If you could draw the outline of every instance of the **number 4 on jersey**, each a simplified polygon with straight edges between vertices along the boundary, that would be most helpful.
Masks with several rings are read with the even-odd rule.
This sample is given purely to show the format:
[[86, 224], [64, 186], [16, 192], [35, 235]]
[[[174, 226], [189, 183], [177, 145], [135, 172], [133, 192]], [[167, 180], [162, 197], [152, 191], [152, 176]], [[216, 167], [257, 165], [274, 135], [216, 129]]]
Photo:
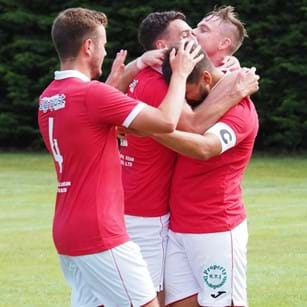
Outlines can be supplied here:
[[59, 173], [62, 173], [63, 167], [63, 157], [60, 152], [58, 144], [57, 139], [53, 139], [53, 132], [54, 122], [54, 118], [50, 117], [48, 118], [49, 136], [50, 147], [55, 161], [58, 163], [59, 167]]

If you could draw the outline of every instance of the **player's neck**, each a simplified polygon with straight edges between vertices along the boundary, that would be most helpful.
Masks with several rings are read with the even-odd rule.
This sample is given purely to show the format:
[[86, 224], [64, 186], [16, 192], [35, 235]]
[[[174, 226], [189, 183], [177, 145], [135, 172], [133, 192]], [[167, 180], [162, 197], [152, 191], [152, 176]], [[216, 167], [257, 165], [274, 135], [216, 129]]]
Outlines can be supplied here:
[[212, 82], [210, 88], [211, 90], [224, 76], [224, 75], [219, 69], [215, 68], [211, 74], [212, 76]]
[[91, 72], [88, 66], [84, 63], [76, 61], [68, 60], [67, 61], [61, 62], [61, 69], [62, 71], [67, 70], [76, 70], [82, 73], [91, 79]]
[[226, 56], [227, 55], [221, 52], [218, 52], [216, 53], [211, 56], [210, 55], [210, 59], [216, 68], [217, 67], [218, 67], [222, 65], [224, 60]]

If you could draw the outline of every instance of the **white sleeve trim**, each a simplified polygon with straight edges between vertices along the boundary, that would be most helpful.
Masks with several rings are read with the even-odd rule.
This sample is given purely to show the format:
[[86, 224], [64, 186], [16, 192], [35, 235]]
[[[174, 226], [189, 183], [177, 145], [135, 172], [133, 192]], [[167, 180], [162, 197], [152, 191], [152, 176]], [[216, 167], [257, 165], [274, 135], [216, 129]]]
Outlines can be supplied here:
[[228, 150], [236, 145], [236, 135], [233, 129], [228, 125], [222, 122], [218, 122], [213, 126], [206, 131], [205, 134], [207, 133], [211, 133], [215, 135], [219, 138], [220, 141], [222, 146], [222, 150], [221, 153], [226, 152], [224, 151]]
[[122, 125], [127, 128], [129, 127], [131, 123], [142, 110], [144, 109], [145, 105], [143, 102], [139, 102], [136, 106], [129, 114], [124, 121]]

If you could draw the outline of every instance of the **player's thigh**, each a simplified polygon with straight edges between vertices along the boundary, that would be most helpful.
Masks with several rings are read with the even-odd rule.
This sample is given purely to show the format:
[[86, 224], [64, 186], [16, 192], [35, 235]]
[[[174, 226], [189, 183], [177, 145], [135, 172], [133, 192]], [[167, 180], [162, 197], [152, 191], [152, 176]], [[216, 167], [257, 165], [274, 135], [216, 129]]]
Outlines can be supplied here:
[[233, 250], [233, 263], [234, 261], [233, 268], [233, 302], [235, 306], [248, 306], [247, 295], [247, 275], [246, 277], [247, 269], [247, 255], [248, 233], [247, 222], [246, 220], [232, 230]]
[[147, 265], [143, 259], [138, 246], [131, 241], [101, 253], [77, 257], [73, 257], [87, 283], [96, 297], [107, 307], [120, 306], [141, 306], [147, 304], [155, 299], [156, 295], [148, 270]]
[[198, 301], [201, 306], [229, 306], [233, 303], [239, 306], [247, 306], [246, 289], [246, 255], [247, 235], [246, 222], [243, 222], [233, 230], [224, 232], [203, 234], [183, 234], [184, 245], [194, 276], [198, 283], [200, 290], [198, 296]]
[[166, 250], [168, 236], [169, 214], [158, 217], [142, 217], [127, 215], [125, 215], [125, 219], [127, 230], [132, 241], [139, 245], [143, 257], [147, 264], [156, 291], [158, 292], [164, 289], [163, 281], [164, 279], [165, 264]]
[[181, 301], [194, 295], [198, 293], [200, 289], [194, 277], [184, 248], [183, 243], [179, 234], [175, 233], [170, 230], [169, 233], [169, 239], [167, 249], [165, 272], [165, 301], [166, 305], [175, 303]]
[[177, 301], [167, 306], [170, 307], [200, 307], [197, 300], [197, 294], [196, 294], [192, 296], [179, 301]]
[[98, 300], [82, 276], [82, 273], [72, 259], [72, 257], [60, 255], [59, 256], [60, 263], [64, 276], [71, 288], [71, 306], [76, 307], [95, 307], [99, 305], [103, 304], [103, 302]]

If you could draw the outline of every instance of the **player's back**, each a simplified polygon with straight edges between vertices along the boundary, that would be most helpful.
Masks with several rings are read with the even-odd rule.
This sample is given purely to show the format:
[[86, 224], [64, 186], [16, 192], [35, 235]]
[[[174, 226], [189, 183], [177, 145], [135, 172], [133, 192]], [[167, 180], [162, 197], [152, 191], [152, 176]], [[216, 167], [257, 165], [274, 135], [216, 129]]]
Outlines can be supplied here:
[[[133, 101], [112, 88], [100, 82], [94, 81], [85, 82], [77, 77], [73, 77], [53, 81], [41, 95], [38, 116], [40, 130], [47, 148], [53, 157], [58, 179], [58, 189], [53, 229], [54, 241], [59, 253], [69, 255], [77, 255], [98, 252], [127, 241], [127, 236], [123, 220], [123, 191], [121, 183], [121, 170], [116, 138], [115, 125], [121, 124], [137, 103]], [[87, 225], [86, 229], [81, 225]]]

